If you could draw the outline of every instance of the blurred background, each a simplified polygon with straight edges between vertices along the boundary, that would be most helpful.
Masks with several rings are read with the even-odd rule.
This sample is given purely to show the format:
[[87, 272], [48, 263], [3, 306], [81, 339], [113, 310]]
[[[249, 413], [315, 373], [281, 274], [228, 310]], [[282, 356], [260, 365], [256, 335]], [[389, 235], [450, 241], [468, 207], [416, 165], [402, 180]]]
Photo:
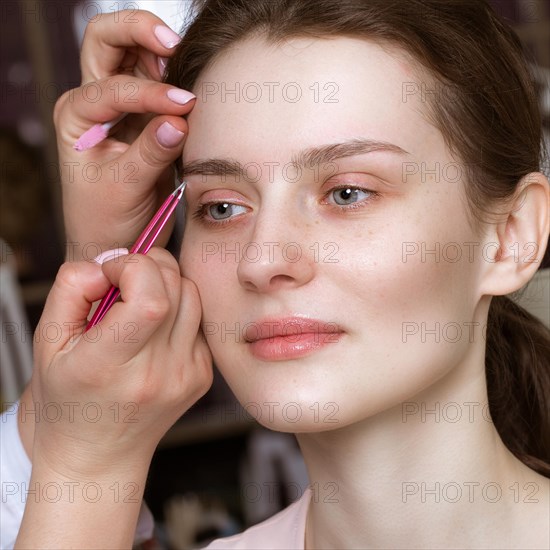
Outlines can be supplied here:
[[[52, 117], [55, 102], [62, 93], [79, 85], [79, 47], [86, 23], [99, 13], [123, 9], [148, 9], [155, 12], [177, 31], [181, 30], [188, 8], [186, 0], [84, 2], [73, 0], [3, 0], [0, 4], [0, 315], [1, 327], [0, 389], [3, 407], [17, 399], [32, 370], [31, 351], [33, 333], [46, 297], [65, 252], [55, 138]], [[145, 497], [158, 523], [156, 547], [180, 549], [203, 543], [214, 537], [230, 534], [268, 517], [301, 495], [308, 481], [299, 452], [292, 436], [272, 433], [260, 428], [238, 404], [221, 378], [217, 374], [213, 389], [164, 437], [155, 456]], [[550, 144], [550, 0], [491, 0], [497, 11], [512, 24], [530, 54], [537, 78], [547, 140]], [[539, 270], [533, 290], [524, 294], [525, 305], [550, 325], [549, 269]], [[550, 267], [550, 250], [542, 267]]]

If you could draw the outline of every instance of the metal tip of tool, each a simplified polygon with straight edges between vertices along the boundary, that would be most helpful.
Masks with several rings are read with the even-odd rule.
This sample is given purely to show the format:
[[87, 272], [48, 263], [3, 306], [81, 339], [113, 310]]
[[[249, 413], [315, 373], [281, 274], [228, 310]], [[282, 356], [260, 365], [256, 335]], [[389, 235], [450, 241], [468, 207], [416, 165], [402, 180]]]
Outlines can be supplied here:
[[187, 183], [188, 182], [184, 181], [174, 190], [175, 191], [171, 194], [179, 200], [183, 195]]

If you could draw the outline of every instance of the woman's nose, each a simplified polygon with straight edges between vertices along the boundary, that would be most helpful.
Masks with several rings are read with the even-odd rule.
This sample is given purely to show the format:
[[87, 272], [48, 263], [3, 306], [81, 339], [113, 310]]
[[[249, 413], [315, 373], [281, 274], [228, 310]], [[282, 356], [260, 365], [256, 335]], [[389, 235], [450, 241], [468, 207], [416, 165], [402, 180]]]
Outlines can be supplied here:
[[282, 220], [276, 221], [271, 218], [257, 222], [253, 236], [253, 240], [245, 245], [238, 264], [237, 273], [240, 284], [246, 289], [259, 292], [271, 292], [283, 289], [288, 289], [306, 284], [313, 278], [315, 269], [315, 257], [305, 235], [306, 231], [301, 231], [299, 227], [291, 227]]

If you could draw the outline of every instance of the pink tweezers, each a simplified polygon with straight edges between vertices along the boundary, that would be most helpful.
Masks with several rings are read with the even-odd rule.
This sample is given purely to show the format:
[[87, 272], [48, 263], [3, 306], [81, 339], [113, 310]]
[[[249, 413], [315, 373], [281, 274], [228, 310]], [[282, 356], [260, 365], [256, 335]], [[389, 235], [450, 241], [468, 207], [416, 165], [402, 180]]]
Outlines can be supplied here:
[[[131, 254], [139, 253], [142, 254], [147, 254], [161, 231], [166, 224], [182, 197], [187, 183], [184, 181], [168, 197], [147, 226], [138, 238], [130, 251]], [[87, 331], [101, 321], [107, 312], [117, 300], [120, 295], [120, 290], [114, 286], [111, 287], [100, 303], [94, 314], [84, 330]]]

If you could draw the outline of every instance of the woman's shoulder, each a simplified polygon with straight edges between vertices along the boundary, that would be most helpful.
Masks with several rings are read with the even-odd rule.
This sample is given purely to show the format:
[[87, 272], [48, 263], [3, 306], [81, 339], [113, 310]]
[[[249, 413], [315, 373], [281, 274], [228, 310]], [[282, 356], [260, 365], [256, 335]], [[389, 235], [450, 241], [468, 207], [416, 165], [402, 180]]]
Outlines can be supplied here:
[[308, 487], [301, 498], [270, 518], [258, 524], [251, 527], [239, 534], [224, 538], [215, 540], [207, 546], [205, 550], [228, 550], [235, 549], [244, 550], [248, 549], [261, 550], [273, 549], [304, 550], [306, 517], [311, 499], [311, 491]]

